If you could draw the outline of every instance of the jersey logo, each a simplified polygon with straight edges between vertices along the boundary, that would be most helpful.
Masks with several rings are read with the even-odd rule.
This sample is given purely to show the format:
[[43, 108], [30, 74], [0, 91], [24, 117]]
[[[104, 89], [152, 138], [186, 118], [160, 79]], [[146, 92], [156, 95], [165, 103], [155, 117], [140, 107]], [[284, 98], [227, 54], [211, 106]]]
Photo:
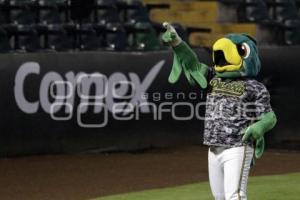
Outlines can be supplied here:
[[243, 81], [239, 81], [223, 82], [220, 79], [216, 78], [215, 78], [210, 81], [210, 85], [212, 86], [212, 90], [211, 91], [212, 93], [216, 93], [228, 95], [239, 96], [243, 95], [245, 91], [245, 86]]

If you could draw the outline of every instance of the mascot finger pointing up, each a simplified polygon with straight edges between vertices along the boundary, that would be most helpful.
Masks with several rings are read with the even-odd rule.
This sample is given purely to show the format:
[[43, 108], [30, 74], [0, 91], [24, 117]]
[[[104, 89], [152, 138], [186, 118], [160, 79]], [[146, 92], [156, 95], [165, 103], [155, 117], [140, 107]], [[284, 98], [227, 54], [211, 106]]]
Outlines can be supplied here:
[[[253, 38], [245, 34], [229, 34], [215, 42], [212, 48], [213, 53], [212, 56], [214, 64], [212, 68], [198, 61], [196, 54], [193, 51], [178, 35], [173, 27], [168, 23], [162, 24], [167, 30], [161, 38], [172, 46], [174, 53], [174, 57], [172, 69], [169, 78], [169, 83], [176, 83], [182, 72], [191, 84], [197, 84], [203, 89], [207, 89], [206, 108], [204, 131], [204, 145], [208, 145], [209, 180], [211, 189], [215, 200], [246, 200], [247, 183], [251, 164], [255, 158], [260, 158], [264, 150], [264, 134], [273, 128], [276, 123], [276, 117], [270, 105], [270, 97], [269, 93], [264, 85], [255, 79], [259, 72], [261, 67], [256, 42]], [[213, 74], [209, 81], [209, 74]]]

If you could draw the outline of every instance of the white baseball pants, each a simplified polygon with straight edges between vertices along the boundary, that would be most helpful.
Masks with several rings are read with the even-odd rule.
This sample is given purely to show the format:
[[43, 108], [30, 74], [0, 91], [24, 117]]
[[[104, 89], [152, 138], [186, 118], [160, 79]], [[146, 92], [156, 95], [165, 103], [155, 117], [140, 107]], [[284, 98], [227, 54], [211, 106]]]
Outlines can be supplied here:
[[254, 152], [253, 148], [249, 146], [236, 147], [232, 148], [218, 147], [210, 146], [208, 155], [209, 171], [209, 180], [211, 189], [215, 200], [247, 200], [246, 189], [247, 191], [247, 184], [250, 168], [250, 167]]

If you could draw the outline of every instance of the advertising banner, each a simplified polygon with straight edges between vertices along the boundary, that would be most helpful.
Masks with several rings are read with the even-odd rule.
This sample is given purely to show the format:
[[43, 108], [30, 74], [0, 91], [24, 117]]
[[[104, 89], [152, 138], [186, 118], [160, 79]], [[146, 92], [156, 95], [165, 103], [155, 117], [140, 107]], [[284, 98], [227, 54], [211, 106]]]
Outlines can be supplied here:
[[[190, 86], [183, 76], [176, 84], [169, 84], [167, 80], [172, 64], [173, 56], [171, 51], [140, 53], [125, 52], [121, 53], [111, 52], [38, 53], [22, 54], [0, 54], [0, 87], [1, 93], [0, 108], [1, 112], [0, 153], [1, 157], [20, 155], [52, 153], [97, 152], [136, 150], [153, 147], [161, 147], [179, 144], [201, 144], [202, 138], [206, 91], [197, 86]], [[299, 105], [299, 80], [297, 76], [299, 62], [296, 58], [299, 50], [266, 48], [261, 50], [263, 69], [260, 79], [267, 84], [272, 96], [272, 102], [279, 117], [279, 123], [272, 136], [267, 136], [269, 144], [277, 144], [283, 141], [299, 141], [299, 126], [293, 120], [298, 117]], [[211, 65], [210, 53], [203, 49], [197, 49], [200, 61]], [[276, 131], [285, 130], [285, 137]]]

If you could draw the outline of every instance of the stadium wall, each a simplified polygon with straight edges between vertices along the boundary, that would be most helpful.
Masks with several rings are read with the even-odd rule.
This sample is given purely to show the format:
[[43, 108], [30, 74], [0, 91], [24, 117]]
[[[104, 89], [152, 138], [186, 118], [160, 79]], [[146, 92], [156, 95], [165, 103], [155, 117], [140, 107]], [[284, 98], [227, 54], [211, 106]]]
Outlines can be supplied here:
[[[8, 54], [0, 55], [1, 64], [0, 69], [0, 88], [1, 92], [0, 107], [1, 111], [0, 157], [36, 154], [59, 153], [97, 152], [138, 150], [153, 147], [162, 147], [183, 144], [201, 144], [202, 138], [204, 109], [205, 91], [201, 91], [198, 86], [189, 86], [182, 76], [176, 85], [170, 85], [167, 81], [172, 63], [172, 53], [168, 51], [138, 53], [126, 52], [122, 53], [110, 52], [50, 53]], [[297, 57], [300, 47], [263, 47], [261, 51], [263, 68], [260, 79], [265, 83], [270, 90], [274, 109], [278, 116], [279, 122], [273, 132], [267, 135], [267, 142], [270, 147], [291, 148], [299, 148], [300, 135], [298, 115], [300, 108], [299, 102], [300, 96], [298, 88], [300, 84], [298, 76], [300, 63]], [[203, 62], [211, 64], [210, 53], [204, 49], [197, 49], [198, 56]], [[112, 108], [117, 112], [111, 113]]]

